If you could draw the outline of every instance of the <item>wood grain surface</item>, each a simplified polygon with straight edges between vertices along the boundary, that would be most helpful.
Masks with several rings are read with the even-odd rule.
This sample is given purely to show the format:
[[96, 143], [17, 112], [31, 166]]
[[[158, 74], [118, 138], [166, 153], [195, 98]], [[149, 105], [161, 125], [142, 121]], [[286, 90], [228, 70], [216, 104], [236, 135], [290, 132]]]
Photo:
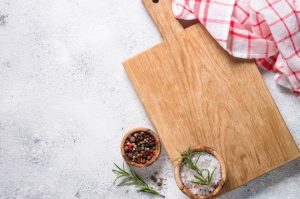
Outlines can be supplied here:
[[227, 168], [227, 181], [225, 185], [225, 191], [231, 190], [265, 173], [298, 157], [299, 152], [275, 104], [266, 87], [256, 66], [253, 62], [233, 58], [219, 46], [199, 23], [185, 30], [178, 26], [178, 22], [170, 14], [170, 0], [162, 0], [154, 5], [151, 0], [145, 0], [145, 5], [165, 39], [164, 42], [124, 62], [125, 69], [161, 139], [171, 160], [178, 158], [180, 152], [184, 151], [191, 146], [203, 145], [211, 147], [218, 151], [224, 158]]

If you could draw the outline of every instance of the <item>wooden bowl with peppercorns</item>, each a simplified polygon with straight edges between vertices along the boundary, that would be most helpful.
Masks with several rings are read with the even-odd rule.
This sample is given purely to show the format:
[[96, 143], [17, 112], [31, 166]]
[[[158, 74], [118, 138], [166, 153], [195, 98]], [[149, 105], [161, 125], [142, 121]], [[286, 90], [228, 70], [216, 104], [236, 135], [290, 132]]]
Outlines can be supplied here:
[[141, 128], [143, 127], [139, 128], [135, 128], [126, 133], [123, 138], [121, 142], [121, 153], [126, 162], [130, 165], [134, 167], [141, 168], [146, 167], [154, 163], [158, 158], [160, 154], [161, 148], [160, 140], [159, 139], [157, 135], [151, 130], [147, 128]]

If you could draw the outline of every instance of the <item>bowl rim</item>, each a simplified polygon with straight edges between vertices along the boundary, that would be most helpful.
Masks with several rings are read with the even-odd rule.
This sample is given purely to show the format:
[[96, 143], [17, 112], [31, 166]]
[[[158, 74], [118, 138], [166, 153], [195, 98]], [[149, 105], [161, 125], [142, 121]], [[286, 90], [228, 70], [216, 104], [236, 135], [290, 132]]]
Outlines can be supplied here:
[[192, 148], [192, 151], [201, 151], [206, 152], [212, 155], [220, 162], [221, 170], [221, 179], [218, 185], [213, 192], [206, 196], [196, 195], [191, 192], [184, 184], [181, 178], [180, 171], [181, 173], [182, 164], [182, 160], [178, 161], [175, 167], [174, 174], [175, 172], [175, 180], [177, 185], [181, 191], [189, 197], [193, 199], [205, 199], [214, 197], [218, 195], [222, 189], [225, 183], [226, 179], [226, 168], [224, 160], [220, 154], [213, 149], [209, 147], [205, 146], [196, 146]]
[[[134, 167], [140, 168], [147, 167], [153, 164], [158, 158], [161, 152], [161, 143], [159, 138], [154, 131], [148, 128], [142, 127], [138, 127], [130, 130], [124, 135], [122, 139], [120, 149], [121, 147], [121, 153], [125, 161], [130, 165]], [[141, 132], [139, 131], [147, 132], [151, 134], [155, 139], [156, 145], [156, 150], [154, 155], [150, 161], [148, 161], [144, 164], [139, 164], [132, 161], [128, 158], [125, 152], [124, 147], [125, 142], [127, 137], [132, 134], [136, 132]]]

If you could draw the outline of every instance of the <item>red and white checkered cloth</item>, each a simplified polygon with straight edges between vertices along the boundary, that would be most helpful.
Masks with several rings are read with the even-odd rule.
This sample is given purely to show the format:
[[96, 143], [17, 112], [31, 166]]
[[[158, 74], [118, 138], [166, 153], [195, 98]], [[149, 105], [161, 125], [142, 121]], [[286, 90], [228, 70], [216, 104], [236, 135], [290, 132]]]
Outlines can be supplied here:
[[299, 28], [300, 22], [300, 0], [173, 0], [172, 6], [174, 15], [178, 18], [190, 20], [198, 18], [220, 45], [232, 55], [241, 58], [255, 58], [257, 65], [267, 69], [276, 71], [275, 80], [280, 85], [289, 88], [294, 94], [300, 98], [300, 32]]

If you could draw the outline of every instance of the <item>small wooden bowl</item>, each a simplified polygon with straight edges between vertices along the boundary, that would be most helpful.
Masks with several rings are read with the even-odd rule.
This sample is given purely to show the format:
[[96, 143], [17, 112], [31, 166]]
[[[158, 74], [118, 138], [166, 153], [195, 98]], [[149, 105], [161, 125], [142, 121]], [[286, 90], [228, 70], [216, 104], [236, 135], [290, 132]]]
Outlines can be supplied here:
[[181, 191], [185, 194], [192, 199], [205, 199], [212, 198], [218, 195], [219, 193], [222, 189], [225, 183], [226, 179], [226, 170], [225, 163], [221, 155], [219, 154], [213, 149], [209, 147], [205, 146], [199, 146], [191, 148], [194, 151], [201, 151], [206, 152], [212, 155], [220, 162], [221, 170], [221, 180], [216, 188], [213, 192], [206, 196], [201, 196], [193, 194], [188, 188], [186, 188], [181, 178], [180, 172], [181, 172], [182, 165], [182, 161], [178, 162], [178, 163], [175, 167], [175, 179], [178, 186]]
[[[149, 166], [155, 162], [158, 158], [160, 154], [161, 150], [161, 145], [159, 137], [150, 129], [141, 127], [139, 128], [135, 128], [127, 132], [124, 136], [121, 142], [121, 153], [126, 162], [130, 165], [134, 167], [141, 168], [143, 168]], [[130, 160], [127, 156], [124, 149], [124, 145], [127, 137], [130, 135], [136, 133], [134, 132], [139, 132], [141, 131], [146, 132], [151, 134], [155, 139], [156, 145], [156, 150], [154, 155], [150, 161], [148, 161], [144, 164], [139, 164]]]

